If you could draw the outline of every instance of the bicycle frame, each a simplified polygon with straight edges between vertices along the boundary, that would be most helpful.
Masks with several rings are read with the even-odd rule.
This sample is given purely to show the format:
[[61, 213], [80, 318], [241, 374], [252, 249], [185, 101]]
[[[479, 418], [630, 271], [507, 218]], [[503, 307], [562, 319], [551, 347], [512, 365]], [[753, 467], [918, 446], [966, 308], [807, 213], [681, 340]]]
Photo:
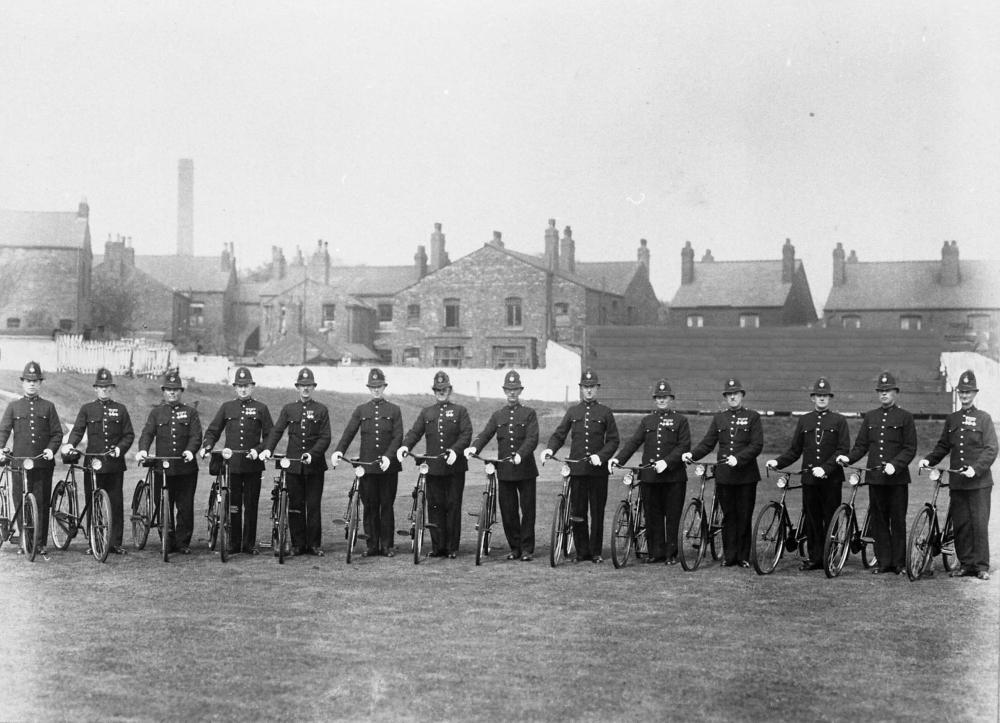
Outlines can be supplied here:
[[[33, 468], [35, 459], [40, 459], [41, 455], [34, 457], [7, 457], [1, 464], [4, 468], [0, 474], [0, 484], [3, 488], [4, 513], [10, 512], [1, 540], [0, 545], [13, 537], [16, 528], [20, 528], [20, 547], [30, 562], [34, 561], [38, 550], [43, 544], [38, 526], [39, 508], [35, 495], [28, 490], [28, 482], [25, 472]], [[22, 494], [20, 502], [15, 505], [13, 498], [12, 479], [10, 483], [7, 478], [20, 477]]]
[[[101, 458], [107, 454], [87, 455], [87, 464], [76, 464], [82, 453], [78, 449], [62, 456], [68, 467], [65, 477], [54, 486], [50, 506], [50, 527], [52, 542], [59, 550], [65, 550], [80, 529], [88, 541], [91, 553], [98, 562], [105, 562], [110, 551], [111, 500], [107, 492], [97, 488], [95, 474], [103, 465]], [[84, 482], [84, 508], [80, 510], [79, 489], [76, 477], [77, 470], [82, 473]]]
[[[803, 470], [777, 472], [776, 485], [781, 492], [779, 500], [768, 503], [758, 514], [754, 522], [752, 535], [753, 543], [750, 550], [751, 562], [757, 574], [764, 575], [773, 572], [785, 551], [799, 549], [800, 555], [806, 550], [806, 520], [804, 513], [800, 514], [798, 530], [791, 522], [786, 501], [787, 493], [792, 490], [801, 489], [804, 484], [793, 485], [790, 480], [794, 476], [803, 476]], [[771, 468], [766, 468], [766, 474], [769, 478], [772, 472]]]
[[208, 523], [209, 549], [214, 551], [218, 548], [221, 562], [227, 562], [232, 544], [230, 469], [229, 464], [234, 454], [246, 454], [251, 450], [236, 450], [224, 448], [220, 451], [211, 451], [212, 459], [221, 461], [221, 471], [216, 475], [210, 488], [208, 505], [205, 515]]
[[584, 460], [560, 459], [554, 456], [549, 458], [561, 463], [560, 474], [562, 478], [562, 489], [557, 498], [553, 517], [550, 544], [550, 567], [556, 567], [565, 558], [572, 554], [575, 548], [572, 525], [574, 521], [582, 521], [571, 516], [571, 465]]
[[279, 564], [283, 564], [286, 557], [290, 556], [291, 552], [289, 522], [289, 498], [286, 477], [286, 473], [291, 464], [291, 460], [283, 455], [273, 455], [277, 476], [273, 477], [271, 518], [272, 524], [271, 544]]
[[409, 530], [397, 530], [397, 534], [410, 537], [414, 564], [419, 564], [423, 555], [423, 545], [425, 528], [437, 526], [427, 521], [426, 482], [426, 477], [429, 472], [428, 461], [445, 458], [447, 454], [433, 455], [421, 455], [409, 453], [418, 467], [418, 478], [412, 494], [413, 502], [407, 519], [411, 522]]
[[477, 517], [476, 531], [477, 529], [476, 565], [479, 566], [490, 553], [490, 544], [492, 536], [492, 526], [496, 523], [498, 490], [497, 464], [513, 460], [512, 456], [501, 459], [484, 458], [478, 455], [471, 455], [484, 463], [484, 472], [486, 476], [486, 486], [483, 492], [479, 513], [471, 512], [469, 514]]
[[637, 466], [620, 466], [625, 472], [622, 479], [622, 484], [628, 486], [625, 498], [620, 502], [613, 519], [611, 542], [612, 562], [616, 569], [625, 566], [633, 549], [638, 560], [649, 556], [647, 533], [647, 524], [639, 479], [639, 472], [654, 467], [653, 463]]
[[347, 504], [343, 519], [335, 520], [333, 524], [343, 524], [345, 528], [345, 536], [347, 543], [346, 564], [352, 563], [354, 548], [358, 539], [365, 539], [365, 533], [357, 531], [361, 523], [362, 507], [360, 499], [360, 481], [366, 472], [365, 468], [378, 465], [378, 461], [364, 461], [356, 458], [345, 460], [352, 465], [353, 473], [352, 485], [349, 492]]
[[[942, 488], [949, 488], [949, 482], [945, 481], [945, 473], [960, 473], [962, 469], [948, 469], [930, 468], [926, 470], [931, 480], [935, 483], [931, 501], [923, 505], [911, 524], [909, 536], [907, 543], [906, 570], [909, 580], [915, 581], [923, 577], [930, 577], [933, 573], [933, 558], [940, 553], [946, 571], [957, 569], [959, 565], [955, 548], [954, 530], [951, 515], [950, 504], [943, 528], [939, 526], [937, 504], [938, 496]], [[920, 468], [917, 475], [922, 475], [926, 469]]]
[[851, 470], [847, 475], [847, 482], [851, 489], [850, 501], [841, 504], [833, 514], [825, 534], [823, 556], [824, 572], [829, 579], [839, 575], [850, 553], [861, 552], [863, 567], [867, 569], [878, 563], [874, 550], [874, 541], [870, 533], [870, 504], [866, 513], [863, 526], [859, 526], [856, 510], [856, 497], [859, 489], [868, 484], [865, 478], [866, 472], [878, 470], [882, 467], [862, 468], [845, 465], [845, 470]]
[[[705, 498], [707, 481], [715, 478], [716, 463], [699, 464], [695, 464], [695, 474], [700, 480], [700, 492], [689, 501], [678, 532], [678, 554], [684, 571], [694, 571], [699, 567], [704, 558], [706, 548], [710, 548], [713, 560], [721, 559], [723, 550], [721, 537], [722, 525], [722, 514], [717, 491], [713, 491], [712, 505], [709, 519], [705, 517]], [[686, 552], [685, 543], [690, 547], [690, 555]]]
[[170, 494], [166, 479], [166, 471], [170, 466], [171, 461], [179, 460], [181, 457], [158, 457], [146, 456], [139, 465], [147, 468], [146, 477], [137, 484], [133, 497], [131, 520], [134, 546], [139, 550], [144, 549], [150, 528], [156, 527], [160, 536], [161, 544], [161, 555], [164, 562], [169, 561], [170, 539], [175, 527], [170, 501]]

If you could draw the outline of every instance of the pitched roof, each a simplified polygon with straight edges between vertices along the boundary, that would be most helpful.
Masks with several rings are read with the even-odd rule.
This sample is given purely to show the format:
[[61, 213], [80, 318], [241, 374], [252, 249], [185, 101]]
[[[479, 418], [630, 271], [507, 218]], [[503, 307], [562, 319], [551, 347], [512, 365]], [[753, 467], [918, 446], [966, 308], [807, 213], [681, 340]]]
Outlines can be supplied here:
[[[793, 284], [782, 281], [783, 260], [747, 260], [742, 261], [702, 261], [694, 263], [694, 281], [689, 284], [681, 284], [670, 303], [671, 308], [716, 307], [783, 307]], [[796, 274], [802, 270], [802, 262], [796, 258]]]
[[218, 256], [141, 255], [135, 255], [135, 267], [158, 279], [167, 286], [182, 292], [223, 292], [229, 287], [231, 272], [220, 270], [220, 260]]
[[391, 296], [417, 281], [417, 273], [415, 265], [403, 266], [362, 266], [331, 266], [329, 284], [342, 289], [349, 294], [365, 296]]
[[[241, 288], [240, 297], [241, 301], [256, 303], [289, 293], [302, 286], [305, 281], [301, 278], [291, 279], [287, 277], [283, 279], [254, 284], [246, 284], [250, 287], [245, 294]], [[307, 292], [310, 302], [331, 302], [336, 301], [348, 306], [354, 306], [374, 310], [374, 306], [356, 297], [346, 293], [339, 287], [330, 284], [326, 284], [310, 278]]]
[[88, 218], [75, 212], [37, 212], [0, 209], [0, 246], [31, 247], [54, 247], [78, 249], [84, 248], [87, 236]]
[[[638, 262], [575, 262], [575, 274], [563, 268], [556, 269], [555, 275], [591, 290], [623, 295], [631, 282], [638, 268]], [[528, 254], [487, 243], [484, 248], [489, 247], [513, 257], [542, 271], [549, 271], [548, 265], [543, 257]]]
[[[315, 335], [307, 335], [305, 363], [332, 362], [338, 363], [345, 357], [350, 357], [352, 362], [360, 362], [377, 361], [379, 357], [375, 352], [365, 345], [326, 339]], [[266, 364], [299, 364], [303, 362], [303, 337], [297, 333], [290, 332], [286, 336], [260, 351], [256, 356], [256, 361]]]
[[855, 262], [846, 263], [846, 281], [844, 285], [832, 287], [823, 311], [893, 309], [1000, 309], [1000, 286], [996, 283], [1000, 275], [1000, 261], [959, 260], [960, 283], [956, 286], [943, 286], [939, 283], [941, 261], [919, 261]]

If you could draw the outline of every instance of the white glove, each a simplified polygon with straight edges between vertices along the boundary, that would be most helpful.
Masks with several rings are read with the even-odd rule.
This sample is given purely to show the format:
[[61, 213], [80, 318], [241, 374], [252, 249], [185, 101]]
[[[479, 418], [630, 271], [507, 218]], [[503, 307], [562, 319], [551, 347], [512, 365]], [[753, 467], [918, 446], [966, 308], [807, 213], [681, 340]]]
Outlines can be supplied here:
[[766, 462], [766, 467], [769, 469], [776, 470], [778, 466], [778, 463], [776, 459], [771, 459]]
[[304, 453], [301, 457], [301, 462], [306, 465], [311, 465], [312, 461], [312, 457], [310, 453]]
[[272, 457], [272, 453], [269, 449], [264, 449], [259, 453], [257, 458], [261, 461], [265, 462]]
[[599, 467], [602, 465], [600, 458], [597, 454], [593, 454], [589, 456], [589, 461], [592, 466]]
[[734, 455], [727, 456], [725, 461], [728, 466], [733, 467], [737, 466], [738, 461]]
[[888, 477], [894, 474], [896, 470], [894, 466], [890, 463], [886, 463], [883, 468], [884, 472]]
[[457, 459], [457, 453], [453, 450], [448, 450], [446, 458], [446, 464], [450, 466], [454, 464]]
[[554, 453], [549, 449], [545, 449], [541, 454], [542, 465], [544, 465], [546, 461], [552, 457]]
[[693, 456], [691, 452], [684, 452], [681, 457], [683, 463], [688, 464], [693, 463]]
[[477, 450], [475, 447], [469, 447], [464, 450], [463, 454], [468, 461], [476, 454]]
[[405, 457], [407, 457], [409, 453], [409, 449], [405, 446], [398, 447], [396, 454], [397, 460], [401, 463]]
[[837, 464], [842, 465], [840, 466], [845, 466], [849, 464], [849, 458], [845, 455], [838, 455], [835, 460]]
[[390, 459], [386, 456], [381, 456], [379, 462], [380, 470], [384, 472], [388, 470], [390, 465]]
[[187, 462], [191, 462], [194, 458], [194, 454], [188, 450], [184, 450], [181, 455], [183, 460]]
[[667, 465], [666, 461], [662, 459], [655, 462], [654, 467], [656, 473], [663, 473], [667, 469]]
[[961, 474], [965, 477], [970, 478], [974, 478], [976, 474], [972, 466], [965, 466], [962, 470]]
[[148, 452], [144, 450], [141, 450], [136, 453], [135, 458], [136, 462], [142, 462], [148, 458]]
[[199, 453], [201, 458], [202, 459], [203, 459], [208, 456], [209, 452], [209, 448], [206, 447], [201, 449]]
[[918, 467], [921, 468], [926, 468], [930, 466], [929, 461], [926, 459], [921, 459], [918, 463]]
[[812, 475], [816, 478], [822, 479], [827, 476], [825, 471], [821, 466], [817, 466], [812, 468]]
[[339, 451], [335, 451], [331, 456], [331, 467], [336, 468], [343, 457], [343, 453]]
[[515, 453], [513, 457], [513, 463], [516, 465], [520, 465], [522, 461], [522, 457], [519, 453]]
[[0, 449], [0, 461], [2, 461], [6, 460], [10, 452], [6, 449]]
[[65, 455], [71, 453], [74, 448], [73, 445], [67, 443], [63, 445], [60, 449], [61, 454]]
[[259, 456], [257, 450], [253, 449], [250, 449], [247, 454], [248, 458], [252, 460], [257, 460]]
[[118, 458], [121, 454], [121, 450], [117, 447], [112, 447], [108, 453], [110, 457], [114, 458]]
[[43, 459], [48, 460], [52, 460], [54, 457], [54, 452], [50, 449], [46, 448], [42, 453]]
[[613, 474], [615, 467], [620, 466], [619, 460], [615, 458], [611, 458], [608, 463], [608, 471]]

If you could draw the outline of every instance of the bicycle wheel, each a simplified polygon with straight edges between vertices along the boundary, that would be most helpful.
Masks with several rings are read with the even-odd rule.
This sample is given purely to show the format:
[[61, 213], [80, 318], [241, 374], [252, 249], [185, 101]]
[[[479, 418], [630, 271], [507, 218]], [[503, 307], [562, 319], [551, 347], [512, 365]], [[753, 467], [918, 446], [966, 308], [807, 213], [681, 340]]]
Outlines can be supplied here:
[[685, 510], [678, 534], [678, 554], [683, 570], [692, 571], [697, 569], [703, 560], [707, 543], [707, 524], [704, 518], [702, 503], [699, 499], [692, 499]]
[[483, 558], [489, 555], [492, 518], [492, 510], [491, 506], [492, 498], [489, 493], [489, 487], [482, 495], [481, 507], [477, 525], [477, 540], [475, 561], [477, 566], [481, 565]]
[[613, 518], [611, 544], [612, 561], [615, 568], [620, 568], [627, 564], [632, 548], [631, 510], [627, 500], [622, 500], [616, 510]]
[[165, 480], [161, 486], [160, 530], [161, 538], [161, 555], [164, 562], [169, 561], [170, 548], [171, 540], [173, 536], [173, 517], [171, 509], [171, 503], [169, 490]]
[[[794, 531], [794, 545], [793, 549], [797, 550], [797, 555], [800, 561], [805, 562], [809, 562], [809, 550], [808, 537], [809, 533], [808, 528], [809, 523], [803, 510], [800, 515], [797, 525]], [[786, 541], [786, 548], [790, 543], [790, 541]]]
[[213, 483], [210, 493], [206, 514], [208, 538], [208, 549], [213, 552], [217, 550], [221, 509], [218, 497], [218, 487]]
[[6, 480], [5, 479], [3, 485], [0, 489], [0, 547], [10, 536], [12, 527], [11, 522], [11, 516], [12, 512], [7, 492]]
[[640, 500], [636, 507], [637, 511], [634, 516], [633, 527], [633, 545], [637, 559], [649, 557], [649, 550], [647, 534], [647, 527], [644, 503]]
[[907, 575], [911, 581], [917, 581], [930, 566], [933, 555], [933, 516], [933, 511], [928, 505], [918, 512], [911, 527], [907, 542], [906, 559], [906, 569]]
[[852, 508], [845, 503], [839, 506], [831, 518], [824, 540], [823, 563], [826, 576], [832, 579], [840, 574], [850, 550], [849, 546], [852, 530]]
[[101, 563], [105, 562], [110, 552], [112, 510], [110, 496], [106, 490], [100, 489], [94, 491], [90, 516], [90, 543], [93, 556]]
[[757, 573], [763, 575], [772, 573], [783, 554], [786, 538], [786, 529], [783, 523], [783, 510], [782, 505], [773, 501], [761, 509], [756, 518], [752, 530], [753, 544], [750, 549], [751, 561]]
[[146, 544], [151, 526], [152, 518], [152, 507], [149, 484], [145, 480], [141, 480], [137, 485], [134, 492], [131, 510], [131, 529], [133, 545], [138, 550], [142, 550]]
[[425, 494], [423, 490], [419, 490], [415, 499], [416, 501], [414, 516], [414, 536], [412, 549], [414, 564], [419, 564], [421, 559], [425, 528]]
[[871, 510], [870, 507], [866, 513], [862, 529], [859, 535], [860, 547], [862, 563], [864, 568], [869, 569], [877, 566], [878, 560], [875, 551], [874, 539], [870, 527]]
[[288, 521], [289, 509], [288, 491], [281, 491], [279, 499], [277, 526], [277, 551], [279, 564], [283, 564], [288, 553], [287, 544], [288, 546], [289, 525]]
[[218, 496], [219, 500], [217, 508], [218, 513], [217, 518], [218, 534], [217, 539], [221, 562], [227, 562], [230, 554], [231, 538], [231, 516], [229, 491], [224, 489], [219, 491]]
[[724, 554], [722, 533], [723, 519], [723, 515], [717, 495], [713, 497], [713, 504], [710, 524], [709, 527], [709, 542], [712, 559], [715, 561], [722, 559]]
[[567, 502], [565, 497], [561, 493], [557, 499], [552, 521], [550, 544], [550, 564], [552, 568], [557, 567], [563, 559], [566, 552], [566, 519], [568, 515]]
[[358, 521], [360, 510], [359, 493], [355, 491], [348, 506], [349, 516], [347, 527], [347, 548], [346, 559], [347, 565], [351, 563], [358, 532]]
[[52, 493], [50, 505], [50, 531], [53, 544], [57, 549], [65, 550], [77, 532], [79, 521], [79, 514], [76, 508], [76, 495], [71, 493], [70, 487], [65, 480], [61, 480], [56, 485]]
[[29, 561], [34, 561], [38, 550], [41, 545], [40, 532], [38, 525], [39, 515], [37, 501], [33, 493], [28, 493], [25, 497], [22, 512], [22, 527], [21, 531], [22, 547]]
[[943, 565], [945, 570], [950, 572], [961, 566], [955, 550], [955, 541], [953, 521], [949, 510], [941, 536], [941, 552]]

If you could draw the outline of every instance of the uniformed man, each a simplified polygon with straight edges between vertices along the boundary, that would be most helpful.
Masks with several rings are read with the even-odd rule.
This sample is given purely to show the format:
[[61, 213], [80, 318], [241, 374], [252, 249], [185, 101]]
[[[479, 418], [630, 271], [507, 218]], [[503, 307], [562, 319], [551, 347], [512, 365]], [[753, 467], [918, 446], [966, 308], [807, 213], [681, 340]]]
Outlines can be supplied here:
[[[49, 510], [55, 454], [62, 440], [62, 427], [54, 404], [40, 397], [39, 393], [44, 377], [40, 365], [34, 361], [29, 361], [25, 366], [20, 379], [24, 396], [8, 404], [0, 421], [0, 463], [8, 457], [38, 457], [33, 468], [24, 472], [29, 492], [35, 494], [40, 518], [37, 523], [42, 543], [38, 551], [43, 555], [47, 554], [46, 540], [48, 536]], [[24, 494], [20, 478], [16, 478], [12, 490], [15, 505], [20, 504], [20, 498]], [[12, 436], [12, 449], [5, 446]], [[17, 546], [18, 555], [23, 553], [22, 546]]]
[[396, 453], [400, 462], [422, 437], [426, 437], [426, 455], [446, 455], [446, 459], [438, 459], [428, 462], [429, 472], [426, 479], [429, 522], [437, 527], [431, 527], [432, 550], [429, 556], [455, 558], [459, 547], [461, 528], [461, 512], [467, 462], [463, 453], [471, 441], [472, 429], [470, 417], [465, 407], [451, 402], [452, 385], [448, 376], [443, 370], [435, 373], [432, 388], [437, 403], [422, 409]]
[[265, 462], [272, 454], [287, 428], [288, 434], [286, 455], [292, 462], [285, 475], [289, 494], [289, 525], [292, 538], [293, 554], [310, 554], [322, 557], [321, 506], [325, 471], [327, 467], [325, 454], [332, 440], [328, 408], [312, 398], [316, 383], [312, 370], [304, 367], [298, 373], [294, 384], [300, 399], [283, 407], [260, 456]]
[[109, 369], [102, 368], [97, 371], [93, 386], [98, 400], [82, 405], [66, 443], [62, 449], [63, 454], [70, 454], [86, 433], [88, 443], [85, 452], [87, 462], [93, 456], [100, 456], [101, 468], [92, 475], [97, 488], [107, 490], [111, 504], [111, 551], [116, 554], [126, 554], [126, 549], [122, 546], [124, 521], [123, 484], [126, 467], [125, 456], [135, 440], [135, 435], [129, 413], [124, 405], [110, 399], [116, 387]]
[[[197, 485], [198, 467], [195, 457], [202, 440], [202, 429], [200, 419], [196, 408], [181, 403], [181, 395], [184, 390], [178, 371], [174, 370], [166, 372], [161, 387], [164, 402], [152, 408], [139, 439], [136, 461], [141, 463], [149, 456], [148, 451], [155, 441], [154, 456], [173, 458], [165, 473], [172, 506], [175, 511], [175, 536], [170, 545], [171, 550], [186, 554], [192, 553], [190, 546], [194, 528], [194, 499]], [[158, 488], [153, 494], [159, 494]]]
[[377, 462], [377, 467], [368, 467], [359, 484], [359, 494], [364, 507], [363, 524], [366, 540], [366, 555], [394, 557], [395, 524], [393, 508], [397, 492], [400, 461], [395, 457], [403, 438], [403, 424], [400, 408], [383, 398], [387, 384], [384, 372], [379, 368], [369, 370], [367, 387], [372, 397], [370, 401], [356, 407], [333, 454], [332, 462], [334, 467], [340, 462], [355, 436], [360, 431], [359, 459], [365, 462]]
[[827, 527], [842, 498], [844, 471], [836, 462], [836, 456], [848, 453], [850, 446], [850, 434], [845, 416], [829, 410], [830, 402], [834, 395], [829, 380], [822, 376], [815, 383], [810, 394], [815, 410], [798, 418], [788, 450], [776, 459], [768, 460], [767, 468], [776, 469], [787, 467], [801, 457], [803, 507], [807, 528], [806, 539], [809, 559], [800, 564], [802, 570], [823, 569], [823, 549]]
[[678, 530], [686, 495], [687, 470], [680, 457], [691, 449], [690, 427], [687, 418], [671, 409], [675, 398], [668, 380], [660, 379], [653, 385], [652, 394], [656, 410], [642, 419], [631, 437], [609, 462], [609, 470], [613, 473], [615, 467], [626, 464], [635, 451], [643, 446], [642, 465], [654, 465], [640, 472], [641, 496], [645, 514], [649, 556], [645, 559], [648, 563], [663, 562], [669, 565], [677, 564]]
[[880, 403], [879, 407], [865, 413], [861, 427], [849, 454], [836, 457], [839, 464], [852, 464], [867, 455], [867, 467], [875, 469], [867, 473], [871, 511], [871, 524], [878, 566], [872, 569], [873, 574], [890, 572], [900, 574], [905, 571], [906, 553], [906, 513], [908, 502], [908, 486], [911, 480], [908, 466], [915, 456], [917, 443], [917, 434], [913, 415], [897, 406], [899, 387], [893, 374], [884, 370], [877, 379], [876, 388]]
[[258, 458], [273, 427], [272, 417], [267, 406], [252, 397], [255, 383], [248, 367], [239, 367], [235, 372], [233, 384], [237, 399], [223, 403], [206, 431], [202, 447], [202, 459], [207, 455], [225, 431], [225, 447], [235, 451], [229, 462], [231, 541], [232, 552], [245, 552], [251, 555], [260, 555], [257, 543], [257, 522], [261, 480], [264, 464]]
[[538, 473], [533, 454], [538, 442], [539, 431], [536, 412], [518, 401], [523, 389], [518, 371], [511, 370], [506, 373], [502, 387], [508, 404], [494, 413], [482, 431], [465, 451], [466, 459], [470, 458], [483, 448], [496, 434], [499, 459], [513, 458], [497, 465], [498, 494], [502, 523], [510, 550], [507, 559], [533, 560], [535, 539], [536, 481]]
[[989, 549], [988, 530], [992, 485], [991, 467], [997, 457], [999, 444], [991, 415], [974, 407], [974, 400], [979, 390], [974, 372], [968, 369], [960, 377], [956, 388], [961, 408], [946, 419], [940, 439], [931, 453], [919, 462], [920, 467], [934, 466], [950, 453], [950, 468], [962, 471], [950, 474], [950, 511], [955, 533], [955, 549], [961, 567], [952, 571], [951, 576], [975, 576], [982, 580], [989, 580]]
[[[570, 435], [570, 458], [582, 460], [571, 464], [571, 515], [574, 519], [573, 530], [577, 562], [590, 560], [596, 563], [602, 563], [604, 515], [607, 497], [609, 472], [607, 464], [617, 450], [620, 439], [615, 419], [611, 409], [596, 401], [597, 392], [600, 387], [598, 375], [590, 367], [582, 373], [579, 385], [582, 401], [568, 409], [542, 453], [543, 464], [561, 448]], [[588, 509], [590, 516], [589, 533], [587, 519]]]
[[728, 407], [726, 411], [714, 415], [705, 435], [695, 448], [681, 456], [685, 464], [700, 459], [717, 447], [716, 490], [723, 513], [723, 527], [722, 532], [724, 555], [722, 566], [750, 567], [751, 526], [757, 484], [761, 478], [756, 459], [763, 449], [763, 434], [760, 414], [744, 407], [745, 389], [738, 379], [730, 378], [725, 382], [722, 394]]

